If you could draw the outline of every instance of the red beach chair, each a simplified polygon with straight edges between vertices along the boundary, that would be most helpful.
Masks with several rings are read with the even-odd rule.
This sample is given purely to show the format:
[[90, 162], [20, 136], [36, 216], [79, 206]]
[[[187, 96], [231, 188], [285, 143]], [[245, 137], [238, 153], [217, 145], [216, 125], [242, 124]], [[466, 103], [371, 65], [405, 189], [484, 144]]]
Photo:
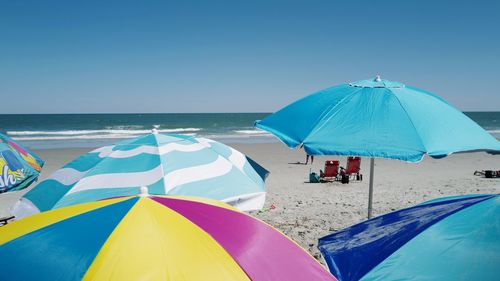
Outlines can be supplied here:
[[339, 173], [339, 161], [335, 160], [328, 160], [326, 161], [325, 162], [325, 171], [320, 170], [320, 180], [323, 181], [333, 181], [338, 179]]
[[361, 157], [348, 157], [347, 160], [347, 167], [343, 171], [344, 174], [348, 175], [350, 180], [357, 180], [362, 181], [362, 174], [360, 174]]

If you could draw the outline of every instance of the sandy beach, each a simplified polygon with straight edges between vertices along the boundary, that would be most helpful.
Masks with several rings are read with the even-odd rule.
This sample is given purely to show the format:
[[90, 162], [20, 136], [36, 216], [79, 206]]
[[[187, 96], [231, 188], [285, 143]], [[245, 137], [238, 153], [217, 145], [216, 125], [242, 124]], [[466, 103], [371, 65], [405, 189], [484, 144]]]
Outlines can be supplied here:
[[[267, 194], [265, 210], [255, 215], [289, 236], [318, 259], [317, 239], [336, 230], [360, 222], [366, 218], [368, 192], [369, 162], [367, 158], [362, 159], [363, 182], [352, 182], [344, 185], [338, 182], [315, 184], [308, 183], [309, 168], [318, 173], [327, 159], [337, 159], [341, 161], [341, 165], [345, 165], [346, 161], [345, 157], [316, 157], [313, 165], [292, 164], [306, 161], [302, 150], [291, 150], [279, 143], [265, 144], [230, 144], [235, 148], [246, 154], [271, 172], [266, 182]], [[438, 160], [426, 157], [422, 162], [415, 164], [377, 158], [375, 170], [374, 215], [379, 215], [438, 197], [462, 194], [500, 193], [500, 180], [483, 178], [472, 175], [475, 170], [498, 169], [500, 162], [500, 156], [495, 156], [484, 153], [466, 153], [452, 155], [446, 158]], [[40, 180], [45, 178], [69, 161], [90, 150], [86, 149], [54, 149], [34, 151], [46, 161]], [[8, 208], [29, 189], [0, 195], [0, 216], [8, 215]], [[276, 209], [270, 209], [271, 204], [275, 205]]]

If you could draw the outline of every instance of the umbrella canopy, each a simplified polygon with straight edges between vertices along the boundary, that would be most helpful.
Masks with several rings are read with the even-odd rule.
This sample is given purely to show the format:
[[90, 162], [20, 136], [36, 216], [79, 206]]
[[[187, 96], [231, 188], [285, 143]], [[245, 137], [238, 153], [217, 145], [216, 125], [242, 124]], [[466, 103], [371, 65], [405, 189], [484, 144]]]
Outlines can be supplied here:
[[45, 162], [29, 150], [25, 148], [8, 137], [6, 135], [0, 134], [0, 193], [24, 189], [37, 179], [44, 163]]
[[262, 120], [256, 122], [255, 127], [271, 132], [291, 148], [303, 144], [306, 152], [312, 155], [335, 155], [381, 157], [413, 162], [419, 162], [425, 154], [435, 158], [441, 158], [455, 152], [479, 150], [500, 151], [500, 143], [476, 123], [441, 98], [431, 93], [396, 82], [384, 80], [378, 77], [373, 80], [365, 80], [337, 86], [325, 89], [306, 97], [291, 104]]
[[83, 155], [64, 166], [27, 193], [15, 204], [11, 211], [19, 218], [39, 212], [70, 205], [113, 197], [139, 194], [140, 186], [147, 186], [152, 194], [163, 195], [174, 195], [197, 196], [225, 201], [243, 210], [257, 210], [263, 207], [265, 199], [264, 181], [268, 172], [243, 154], [228, 146], [209, 139], [178, 135], [170, 135], [154, 133], [123, 141], [111, 146], [102, 147]]
[[374, 80], [364, 80], [325, 89], [304, 98], [289, 105], [255, 124], [256, 127], [270, 132], [291, 148], [302, 145], [308, 155], [372, 156], [371, 167], [369, 205], [368, 217], [371, 217], [371, 206], [373, 182], [374, 157], [388, 158], [418, 163], [426, 154], [434, 158], [441, 158], [455, 152], [484, 150], [495, 153], [500, 152], [500, 142], [460, 111], [453, 107], [441, 98], [431, 93], [396, 82], [381, 79], [377, 76]]
[[142, 196], [117, 198], [76, 205], [34, 215], [0, 228], [0, 260], [8, 261], [1, 274], [15, 280], [191, 280], [336, 280], [333, 276], [306, 252], [285, 236], [268, 225], [221, 202], [200, 198]]
[[444, 198], [428, 202], [381, 216], [350, 227], [319, 239], [319, 248], [327, 263], [330, 270], [340, 281], [363, 280], [498, 280], [500, 273], [500, 195], [470, 195]]

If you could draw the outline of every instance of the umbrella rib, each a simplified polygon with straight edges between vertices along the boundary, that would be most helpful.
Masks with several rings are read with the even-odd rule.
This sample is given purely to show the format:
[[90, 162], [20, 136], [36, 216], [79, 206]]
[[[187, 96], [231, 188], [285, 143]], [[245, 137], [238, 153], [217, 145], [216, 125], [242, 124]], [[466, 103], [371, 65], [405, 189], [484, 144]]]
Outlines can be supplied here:
[[[217, 155], [220, 155], [222, 158], [223, 159], [231, 164], [232, 168], [237, 166], [230, 160], [230, 159], [219, 153], [214, 149], [213, 149], [211, 145], [208, 147], [206, 147]], [[261, 184], [256, 182], [243, 171], [238, 168], [236, 170], [244, 176], [244, 178], [250, 179], [250, 181], [258, 185]], [[230, 149], [232, 154], [231, 155], [236, 152], [236, 153], [240, 152], [228, 146]], [[246, 158], [246, 155], [242, 153], [244, 157], [245, 156]]]
[[[407, 117], [412, 125], [421, 144], [424, 149], [423, 154], [427, 154], [427, 149], [416, 127], [412, 119], [408, 113], [406, 109], [401, 102], [398, 96], [392, 91], [389, 92], [394, 96], [404, 112]], [[422, 159], [423, 157], [423, 155], [422, 154]]]
[[[335, 104], [329, 107], [323, 111], [315, 122], [316, 124], [307, 135], [301, 142], [301, 143], [305, 143], [306, 139], [311, 135], [322, 128], [325, 124], [324, 123], [320, 125], [320, 121], [324, 120], [327, 115], [327, 113], [332, 111], [338, 107], [348, 98], [351, 97], [363, 89], [364, 88], [360, 88], [355, 91], [351, 92], [353, 93], [348, 94], [340, 100]], [[330, 115], [332, 116], [329, 116], [328, 120], [330, 119], [335, 115]]]
[[[56, 202], [50, 209], [54, 208], [57, 204], [59, 204], [62, 199], [69, 194], [71, 190], [72, 190], [79, 184], [80, 180], [84, 179], [91, 172], [107, 157], [100, 158], [99, 156], [100, 160], [90, 168], [85, 171], [80, 172], [84, 173], [81, 178], [76, 181], [64, 194], [64, 195], [59, 198]], [[66, 168], [67, 165], [71, 164], [75, 161], [79, 159], [81, 157], [79, 157], [74, 160], [66, 164], [63, 168]], [[52, 174], [51, 175], [48, 179], [49, 179], [55, 174], [60, 170], [58, 170]], [[89, 153], [93, 153], [95, 152], [91, 151], [83, 155], [88, 155]], [[70, 168], [74, 169], [75, 168], [69, 167]]]
[[[162, 178], [164, 190], [165, 190], [165, 195], [167, 195], [166, 185], [167, 187], [165, 176], [163, 165], [163, 162], [161, 158], [160, 147], [160, 145], [156, 136], [155, 137], [156, 147], [158, 151], [158, 154], [157, 154], [159, 158], [160, 166], [162, 174], [161, 178]], [[172, 141], [174, 142], [169, 142], [171, 143], [178, 142], [176, 141]]]
[[[115, 150], [117, 151], [113, 151], [104, 157], [99, 157], [100, 159], [98, 162], [89, 169], [85, 171], [81, 171], [85, 173], [84, 174], [72, 187], [68, 189], [68, 191], [53, 205], [55, 206], [72, 190], [79, 184], [82, 179], [87, 177], [87, 175], [96, 169], [101, 163], [103, 161], [108, 157], [114, 153], [112, 152], [120, 151], [122, 150]], [[144, 146], [144, 144], [127, 144], [127, 146], [135, 146], [137, 147]], [[112, 145], [112, 149], [113, 149], [122, 145], [124, 145], [119, 143], [115, 145]], [[72, 163], [78, 159], [79, 158], [77, 158], [64, 166], [63, 168], [71, 163]], [[157, 147], [159, 152], [159, 148], [157, 139], [155, 138], [156, 143], [157, 143], [156, 147]], [[160, 165], [163, 172], [163, 166], [160, 160]], [[90, 153], [94, 153], [94, 151], [91, 151], [84, 155], [86, 155]], [[171, 141], [174, 142], [178, 142], [176, 141]]]

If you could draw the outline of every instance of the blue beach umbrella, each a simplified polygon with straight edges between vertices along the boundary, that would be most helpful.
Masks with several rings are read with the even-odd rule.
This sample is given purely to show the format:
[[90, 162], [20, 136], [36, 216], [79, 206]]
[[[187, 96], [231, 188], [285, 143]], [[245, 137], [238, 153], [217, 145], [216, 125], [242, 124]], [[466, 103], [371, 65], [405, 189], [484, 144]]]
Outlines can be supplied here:
[[488, 280], [500, 280], [500, 195], [468, 195], [442, 198], [404, 209], [371, 219], [319, 239], [318, 246], [332, 274], [340, 281], [369, 280]]
[[25, 148], [8, 137], [6, 135], [0, 134], [0, 193], [20, 190], [28, 187], [31, 183], [37, 179], [44, 163], [45, 162], [29, 150]]
[[440, 97], [428, 92], [396, 82], [384, 80], [378, 77], [372, 80], [366, 80], [340, 85], [325, 89], [301, 99], [289, 105], [260, 121], [254, 125], [273, 134], [292, 149], [302, 144], [309, 155], [338, 155], [371, 157], [371, 167], [368, 215], [371, 218], [374, 158], [378, 157], [395, 159], [410, 162], [419, 162], [426, 154], [434, 158], [442, 158], [452, 153], [458, 152], [483, 150], [492, 152], [500, 151], [500, 142], [460, 111], [453, 107]]
[[77, 158], [41, 182], [21, 198], [13, 207], [11, 211], [14, 215], [21, 217], [61, 207], [113, 197], [138, 194], [141, 187], [148, 187], [150, 193], [156, 195], [196, 196], [223, 201], [243, 210], [257, 210], [263, 207], [265, 199], [264, 181], [269, 172], [238, 151], [221, 143], [208, 139], [189, 136], [160, 134], [154, 133], [120, 142], [115, 145], [107, 146], [94, 150]]

